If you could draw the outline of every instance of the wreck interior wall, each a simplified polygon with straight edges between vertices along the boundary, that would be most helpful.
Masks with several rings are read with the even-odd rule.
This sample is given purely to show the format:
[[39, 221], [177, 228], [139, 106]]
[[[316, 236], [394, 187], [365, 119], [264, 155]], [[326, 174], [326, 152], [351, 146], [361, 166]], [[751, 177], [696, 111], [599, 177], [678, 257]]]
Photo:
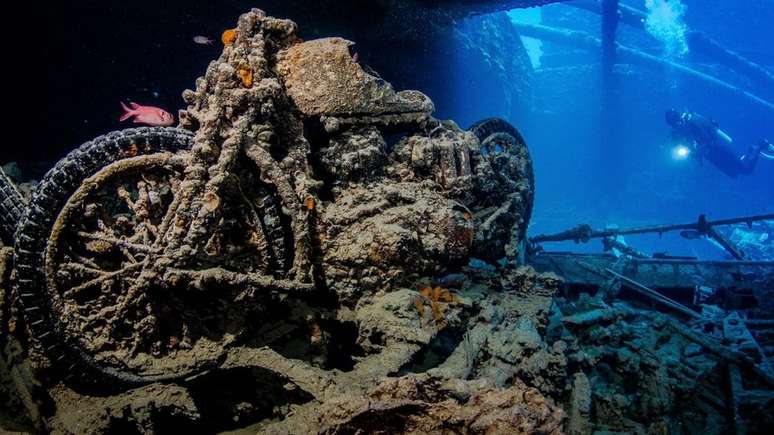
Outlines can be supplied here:
[[524, 119], [531, 103], [532, 81], [532, 70], [524, 45], [505, 12], [468, 17], [458, 22], [441, 47], [437, 46], [433, 54], [438, 60], [437, 66], [429, 77], [416, 76], [414, 85], [424, 85], [429, 95], [436, 104], [436, 116], [442, 119], [452, 119], [464, 128], [481, 119], [495, 116], [508, 119], [517, 124]]

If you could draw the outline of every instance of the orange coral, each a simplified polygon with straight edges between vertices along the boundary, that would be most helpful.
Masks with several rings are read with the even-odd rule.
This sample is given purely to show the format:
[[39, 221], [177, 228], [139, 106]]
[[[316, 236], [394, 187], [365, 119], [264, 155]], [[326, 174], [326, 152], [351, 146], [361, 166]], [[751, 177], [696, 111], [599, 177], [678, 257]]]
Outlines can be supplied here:
[[227, 46], [233, 44], [236, 38], [236, 29], [227, 29], [222, 33], [221, 38], [223, 44]]
[[424, 304], [421, 298], [418, 298], [414, 300], [415, 309], [416, 308], [419, 314], [420, 322], [421, 323], [423, 323], [424, 319]]
[[315, 202], [314, 198], [310, 196], [305, 199], [305, 205], [307, 209], [307, 210], [311, 211], [314, 210], [315, 206]]
[[[444, 317], [446, 306], [441, 304], [449, 304], [459, 302], [459, 299], [448, 290], [438, 286], [433, 288], [429, 287], [422, 287], [419, 291], [424, 298], [430, 301], [431, 312], [434, 320], [439, 328], [443, 328], [447, 323]], [[413, 302], [419, 313], [421, 322], [424, 318], [424, 304], [422, 299], [417, 299]]]
[[248, 67], [243, 67], [238, 70], [238, 74], [242, 82], [245, 87], [251, 87], [253, 83], [253, 74], [252, 70]]

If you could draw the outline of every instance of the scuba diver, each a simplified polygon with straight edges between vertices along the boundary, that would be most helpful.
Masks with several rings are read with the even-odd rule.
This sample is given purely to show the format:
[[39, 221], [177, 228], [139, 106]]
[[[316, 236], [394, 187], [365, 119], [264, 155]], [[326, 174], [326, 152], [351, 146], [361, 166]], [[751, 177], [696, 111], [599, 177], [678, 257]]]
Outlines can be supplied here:
[[708, 160], [722, 172], [734, 179], [740, 175], [750, 175], [753, 171], [760, 156], [774, 161], [774, 146], [764, 139], [749, 147], [748, 152], [740, 156], [733, 150], [733, 139], [720, 129], [717, 123], [702, 115], [692, 112], [681, 112], [671, 109], [665, 113], [666, 122], [673, 128], [673, 139], [686, 143], [676, 149], [677, 157], [684, 158], [692, 153], [701, 165], [704, 159]]

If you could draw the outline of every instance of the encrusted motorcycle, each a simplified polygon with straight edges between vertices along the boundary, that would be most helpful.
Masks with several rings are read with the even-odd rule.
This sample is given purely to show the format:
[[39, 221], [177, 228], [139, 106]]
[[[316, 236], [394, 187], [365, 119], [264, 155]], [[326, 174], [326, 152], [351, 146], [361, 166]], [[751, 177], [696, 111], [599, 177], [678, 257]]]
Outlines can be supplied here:
[[410, 287], [422, 277], [450, 274], [474, 257], [491, 262], [516, 255], [531, 213], [533, 190], [532, 166], [525, 144], [517, 130], [499, 118], [482, 121], [467, 130], [432, 118], [433, 102], [417, 91], [394, 92], [388, 83], [364, 70], [351, 54], [349, 41], [333, 38], [304, 42], [297, 39], [293, 22], [271, 18], [256, 10], [242, 16], [225, 42], [224, 52], [183, 96], [188, 106], [180, 115], [180, 128], [143, 127], [115, 132], [94, 139], [68, 154], [43, 178], [27, 205], [3, 181], [3, 227], [7, 235], [15, 227], [15, 279], [28, 329], [54, 368], [79, 381], [110, 381], [128, 385], [183, 379], [229, 363], [242, 350], [252, 350], [250, 361], [313, 389], [311, 379], [333, 369], [351, 374], [396, 371], [444, 325], [406, 318], [382, 320], [373, 311], [393, 288]]

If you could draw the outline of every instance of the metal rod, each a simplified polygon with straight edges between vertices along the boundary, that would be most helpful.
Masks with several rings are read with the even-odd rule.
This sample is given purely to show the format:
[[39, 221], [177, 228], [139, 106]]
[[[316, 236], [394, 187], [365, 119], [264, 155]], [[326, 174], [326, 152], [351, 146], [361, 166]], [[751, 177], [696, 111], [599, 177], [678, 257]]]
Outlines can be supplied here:
[[737, 260], [744, 260], [745, 258], [744, 254], [730, 241], [716, 230], [710, 226], [707, 231], [707, 235], [719, 243], [731, 256]]
[[[619, 21], [627, 25], [643, 30], [645, 30], [645, 26], [644, 24], [647, 18], [647, 14], [641, 10], [623, 4], [619, 4], [618, 9]], [[600, 0], [576, 0], [566, 4], [569, 6], [588, 11], [599, 15], [602, 11]]]
[[739, 397], [742, 390], [742, 379], [740, 370], [735, 364], [729, 363], [727, 367], [728, 389], [729, 415], [732, 425], [732, 434], [737, 435], [744, 432], [740, 432], [740, 425], [742, 421], [739, 410]]
[[774, 261], [746, 261], [748, 260], [738, 261], [721, 260], [713, 261], [689, 260], [661, 259], [631, 259], [632, 262], [638, 265], [695, 265], [712, 267], [710, 266], [759, 266], [770, 267], [774, 266]]
[[663, 304], [692, 317], [700, 319], [705, 319], [702, 315], [693, 310], [655, 291], [644, 285], [637, 282], [608, 268], [604, 268], [606, 272], [632, 286], [635, 291], [647, 297]]
[[715, 339], [703, 333], [695, 331], [666, 316], [663, 316], [667, 323], [674, 331], [686, 338], [702, 346], [707, 350], [728, 362], [740, 365], [753, 371], [770, 386], [774, 387], [774, 376], [762, 369], [748, 355], [720, 343]]
[[652, 233], [662, 233], [671, 231], [693, 229], [698, 230], [720, 225], [728, 225], [740, 223], [746, 223], [751, 224], [752, 222], [766, 220], [774, 220], [774, 213], [768, 214], [750, 216], [711, 221], [700, 222], [681, 224], [675, 224], [657, 225], [624, 229], [594, 230], [588, 225], [581, 225], [572, 229], [559, 233], [548, 235], [538, 235], [530, 239], [531, 243], [554, 242], [572, 240], [585, 242], [594, 238], [600, 238], [619, 235], [626, 235]]
[[[631, 258], [629, 261], [636, 266], [641, 265], [678, 265], [701, 266], [713, 267], [732, 266], [741, 266], [739, 267], [749, 266], [774, 267], [774, 261], [768, 260], [753, 261], [749, 260], [735, 261], [737, 260], [700, 260], [693, 258], [662, 259], [658, 258]], [[569, 257], [587, 259], [603, 259], [613, 261], [615, 257], [608, 254], [589, 254], [560, 251], [543, 251], [537, 256], [543, 256], [551, 258], [564, 257]]]
[[774, 327], [774, 319], [745, 319], [745, 323], [748, 327], [753, 326], [753, 327], [757, 326], [761, 326], [765, 327], [767, 326]]
[[602, 0], [600, 6], [602, 18], [601, 23], [601, 41], [603, 70], [605, 78], [605, 82], [609, 82], [612, 78], [613, 74], [613, 68], [616, 62], [616, 31], [618, 27], [619, 19], [618, 9], [619, 5], [619, 0]]

